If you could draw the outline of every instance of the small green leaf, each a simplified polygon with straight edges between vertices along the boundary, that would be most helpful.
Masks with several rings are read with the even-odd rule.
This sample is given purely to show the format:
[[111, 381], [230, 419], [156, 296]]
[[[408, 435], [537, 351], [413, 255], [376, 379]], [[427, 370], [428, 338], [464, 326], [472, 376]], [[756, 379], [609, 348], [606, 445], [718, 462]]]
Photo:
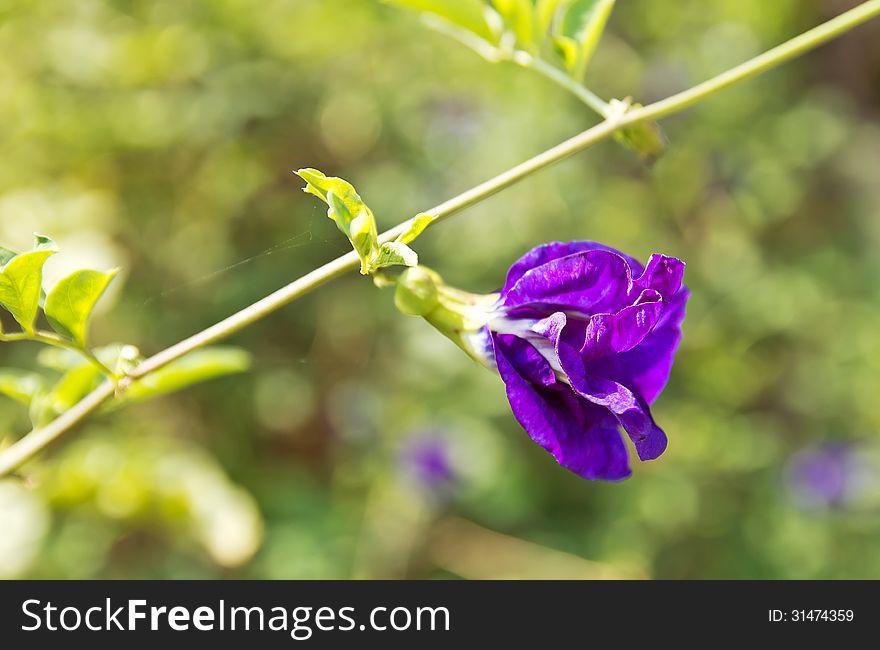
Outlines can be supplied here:
[[34, 396], [42, 387], [44, 382], [43, 377], [35, 373], [23, 370], [9, 369], [0, 370], [0, 394], [5, 395], [25, 405], [29, 405]]
[[395, 241], [382, 244], [375, 261], [372, 266], [373, 269], [379, 269], [391, 266], [403, 266], [412, 267], [418, 265], [418, 257], [416, 253], [404, 243]]
[[535, 42], [534, 15], [531, 0], [492, 0], [492, 4], [501, 16], [507, 29], [515, 36], [518, 44], [524, 49], [531, 52], [535, 51]]
[[548, 32], [552, 26], [555, 17], [560, 4], [560, 0], [537, 0], [534, 9], [537, 38], [543, 38]]
[[5, 264], [17, 255], [17, 253], [8, 249], [4, 247], [0, 246], [0, 267], [4, 266]]
[[555, 42], [561, 50], [566, 65], [572, 77], [578, 80], [582, 80], [588, 64], [603, 32], [615, 4], [615, 0], [574, 0], [569, 3], [564, 11]]
[[69, 337], [81, 347], [86, 347], [89, 319], [96, 303], [116, 274], [116, 269], [106, 273], [92, 270], [81, 270], [73, 273], [60, 280], [47, 296], [45, 304], [45, 313], [53, 329], [61, 335]]
[[436, 216], [425, 213], [420, 213], [409, 221], [407, 229], [397, 237], [395, 241], [408, 244], [415, 240], [432, 222], [436, 220]]
[[[339, 177], [328, 177], [317, 169], [305, 168], [294, 172], [308, 183], [302, 191], [315, 195], [329, 205], [328, 192], [333, 191], [338, 199], [343, 203], [344, 209], [340, 211], [340, 215], [344, 220], [340, 227], [347, 226], [350, 221], [361, 212], [365, 205], [351, 184]], [[331, 219], [335, 220], [333, 216], [329, 215]]]
[[101, 372], [93, 365], [87, 363], [73, 368], [64, 373], [55, 385], [48, 391], [43, 405], [53, 411], [53, 416], [57, 416], [75, 405], [99, 385], [103, 379]]
[[371, 262], [378, 251], [378, 236], [374, 215], [349, 182], [336, 177], [329, 177], [318, 170], [307, 168], [294, 172], [308, 183], [303, 190], [318, 197], [328, 205], [328, 216], [348, 238], [361, 260], [361, 274], [367, 274]]
[[[35, 319], [37, 314], [41, 292], [43, 266], [48, 258], [57, 251], [54, 242], [45, 237], [37, 235], [34, 250], [16, 255], [8, 259], [0, 269], [0, 304], [10, 312], [26, 333], [33, 333]], [[11, 251], [4, 250], [6, 256]]]
[[238, 348], [217, 346], [198, 350], [133, 383], [124, 394], [125, 400], [138, 402], [176, 391], [213, 378], [246, 371], [250, 365], [250, 355], [245, 351]]
[[624, 145], [638, 154], [642, 160], [648, 163], [654, 163], [666, 150], [668, 141], [663, 130], [657, 122], [644, 122], [621, 130], [615, 133], [615, 138]]
[[492, 43], [497, 43], [498, 36], [488, 20], [487, 8], [481, 0], [384, 0], [387, 4], [392, 4], [434, 15], [467, 30]]
[[565, 36], [558, 35], [553, 37], [553, 43], [556, 47], [561, 57], [566, 68], [570, 72], [576, 68], [581, 52], [579, 44], [572, 38]]
[[361, 203], [359, 212], [351, 213], [351, 201], [339, 197], [334, 189], [327, 191], [328, 211], [328, 216], [335, 221], [340, 229], [348, 238], [361, 260], [361, 274], [367, 274], [370, 261], [375, 256], [378, 236], [375, 219], [367, 206]]
[[[650, 164], [657, 160], [666, 150], [668, 141], [658, 122], [643, 122], [622, 129], [615, 133], [615, 139], [631, 150], [637, 153], [643, 161]], [[633, 104], [631, 99], [622, 100], [612, 99], [609, 103], [609, 118], [615, 114], [622, 114], [630, 110], [641, 108], [640, 104]]]

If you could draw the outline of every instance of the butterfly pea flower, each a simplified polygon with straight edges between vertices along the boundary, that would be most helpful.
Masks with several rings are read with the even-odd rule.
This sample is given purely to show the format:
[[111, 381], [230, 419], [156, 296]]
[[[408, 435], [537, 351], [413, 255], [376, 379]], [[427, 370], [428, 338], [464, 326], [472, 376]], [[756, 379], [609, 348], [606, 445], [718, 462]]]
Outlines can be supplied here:
[[440, 434], [424, 434], [414, 436], [406, 440], [402, 446], [400, 456], [401, 463], [405, 472], [421, 490], [432, 495], [437, 498], [442, 498], [451, 490], [457, 481], [458, 477], [453, 458], [450, 442]]
[[641, 461], [658, 458], [667, 446], [667, 435], [654, 421], [649, 408], [666, 385], [681, 336], [681, 326], [689, 293], [682, 283], [685, 264], [676, 258], [654, 254], [644, 266], [632, 257], [593, 241], [544, 244], [528, 252], [510, 268], [501, 292], [487, 295], [473, 294], [445, 285], [437, 273], [420, 265], [406, 270], [399, 279], [395, 299], [402, 312], [421, 316], [477, 360], [500, 374], [514, 415], [532, 439], [553, 455], [559, 464], [584, 478], [616, 481], [630, 476], [629, 455], [620, 430], [631, 440]]
[[790, 460], [788, 470], [788, 482], [793, 498], [797, 505], [805, 509], [845, 509], [856, 505], [859, 500], [864, 500], [876, 474], [876, 469], [869, 464], [870, 456], [852, 442], [829, 442], [810, 446], [796, 453]]

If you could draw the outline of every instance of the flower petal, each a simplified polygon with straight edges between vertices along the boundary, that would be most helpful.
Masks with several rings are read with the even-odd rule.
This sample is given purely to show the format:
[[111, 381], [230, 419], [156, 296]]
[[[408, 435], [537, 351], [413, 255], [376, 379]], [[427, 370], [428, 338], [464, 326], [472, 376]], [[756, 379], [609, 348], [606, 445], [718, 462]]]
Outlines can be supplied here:
[[643, 266], [635, 259], [617, 250], [600, 243], [591, 241], [574, 241], [570, 242], [552, 242], [534, 248], [529, 251], [513, 264], [509, 270], [506, 281], [501, 293], [505, 295], [526, 272], [553, 260], [577, 253], [590, 250], [600, 250], [614, 253], [624, 258], [631, 268], [633, 277], [642, 274]]
[[560, 465], [587, 479], [620, 480], [630, 476], [627, 452], [617, 428], [617, 423], [606, 411], [577, 396], [569, 387], [562, 384], [551, 386], [539, 386], [528, 381], [514, 361], [518, 355], [516, 348], [525, 342], [510, 335], [494, 335], [495, 353], [499, 371], [505, 383], [508, 398], [515, 416], [531, 438], [552, 454]]
[[660, 318], [665, 306], [661, 301], [643, 302], [625, 308], [614, 314], [597, 314], [591, 317], [585, 333], [585, 340], [581, 350], [581, 356], [585, 362], [600, 357], [629, 351], [641, 343], [654, 327]]
[[643, 290], [652, 289], [656, 291], [667, 301], [674, 297], [681, 287], [685, 267], [685, 263], [676, 258], [658, 254], [652, 254], [642, 275], [632, 283], [637, 288]]
[[640, 458], [646, 460], [657, 458], [665, 450], [667, 442], [665, 433], [653, 422], [647, 402], [622, 383], [606, 378], [605, 374], [596, 374], [596, 368], [590, 363], [588, 372], [578, 350], [572, 345], [566, 335], [567, 325], [560, 324], [566, 315], [559, 313], [534, 326], [534, 330], [550, 337], [555, 347], [560, 365], [574, 391], [594, 404], [604, 407], [614, 414], [633, 442]]
[[652, 329], [637, 346], [628, 351], [616, 355], [593, 359], [589, 363], [591, 373], [606, 377], [631, 387], [649, 404], [654, 402], [665, 386], [668, 380], [677, 348], [681, 339], [681, 324], [685, 316], [685, 306], [690, 293], [683, 287], [670, 302], [666, 304], [659, 319]]
[[526, 272], [502, 298], [502, 304], [509, 309], [527, 307], [558, 311], [576, 312], [587, 316], [602, 312], [614, 312], [633, 303], [629, 296], [633, 288], [631, 270], [626, 260], [618, 254], [606, 251], [590, 250], [552, 260]]

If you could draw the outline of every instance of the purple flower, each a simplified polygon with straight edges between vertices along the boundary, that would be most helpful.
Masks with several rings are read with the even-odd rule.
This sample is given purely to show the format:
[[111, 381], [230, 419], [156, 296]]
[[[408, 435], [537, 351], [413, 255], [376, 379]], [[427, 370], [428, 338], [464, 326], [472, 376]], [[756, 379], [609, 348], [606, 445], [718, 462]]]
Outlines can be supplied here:
[[859, 485], [862, 474], [862, 463], [857, 451], [851, 444], [841, 443], [827, 443], [801, 450], [792, 458], [788, 474], [789, 483], [796, 501], [801, 505], [808, 508], [840, 508], [850, 501]]
[[628, 453], [619, 429], [629, 435], [641, 460], [656, 459], [666, 449], [666, 435], [654, 422], [649, 409], [666, 384], [681, 336], [680, 327], [689, 293], [682, 283], [685, 263], [675, 258], [653, 254], [644, 268], [637, 260], [593, 241], [545, 244], [529, 251], [511, 267], [501, 293], [483, 297], [446, 286], [437, 274], [421, 266], [406, 270], [399, 280], [395, 303], [403, 312], [422, 316], [471, 355], [501, 374], [514, 415], [531, 437], [553, 455], [560, 465], [587, 479], [620, 480], [630, 476]]
[[439, 435], [421, 435], [408, 439], [404, 444], [400, 456], [402, 464], [407, 474], [411, 476], [418, 485], [428, 492], [439, 495], [449, 490], [455, 482], [456, 477], [447, 440]]

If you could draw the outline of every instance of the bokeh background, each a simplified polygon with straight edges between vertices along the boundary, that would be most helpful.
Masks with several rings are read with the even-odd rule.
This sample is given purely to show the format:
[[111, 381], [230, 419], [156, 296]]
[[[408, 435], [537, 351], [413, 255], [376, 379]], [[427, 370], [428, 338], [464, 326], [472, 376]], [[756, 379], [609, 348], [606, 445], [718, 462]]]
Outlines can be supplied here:
[[[421, 321], [395, 313], [390, 293], [355, 275], [335, 281], [232, 339], [253, 354], [252, 370], [93, 420], [28, 468], [29, 479], [0, 481], [0, 576], [46, 578], [592, 578], [880, 578], [880, 490], [876, 444], [880, 437], [880, 254], [880, 23], [874, 22], [775, 71], [726, 91], [665, 122], [670, 151], [650, 169], [614, 142], [606, 142], [431, 229], [416, 245], [423, 261], [460, 287], [487, 292], [498, 288], [508, 265], [528, 248], [548, 240], [597, 239], [645, 260], [655, 250], [686, 259], [692, 297], [678, 361], [654, 415], [670, 436], [669, 451], [621, 484], [588, 483], [558, 467], [517, 425], [507, 406], [502, 383]], [[63, 249], [46, 267], [50, 282], [71, 265], [125, 269], [94, 325], [95, 342], [132, 342], [150, 354], [230, 314], [350, 247], [290, 170], [309, 165], [352, 181], [385, 227], [412, 216], [579, 131], [596, 120], [577, 100], [526, 70], [488, 63], [449, 38], [426, 29], [413, 14], [369, 0], [76, 0], [0, 0], [0, 244], [25, 249], [34, 230], [51, 235]], [[587, 84], [604, 97], [633, 96], [645, 104], [707, 78], [855, 4], [830, 0], [621, 0], [590, 68]], [[5, 399], [0, 402], [0, 435], [12, 440], [28, 429], [24, 409]], [[31, 368], [36, 347], [19, 343], [0, 347], [2, 366]]]

